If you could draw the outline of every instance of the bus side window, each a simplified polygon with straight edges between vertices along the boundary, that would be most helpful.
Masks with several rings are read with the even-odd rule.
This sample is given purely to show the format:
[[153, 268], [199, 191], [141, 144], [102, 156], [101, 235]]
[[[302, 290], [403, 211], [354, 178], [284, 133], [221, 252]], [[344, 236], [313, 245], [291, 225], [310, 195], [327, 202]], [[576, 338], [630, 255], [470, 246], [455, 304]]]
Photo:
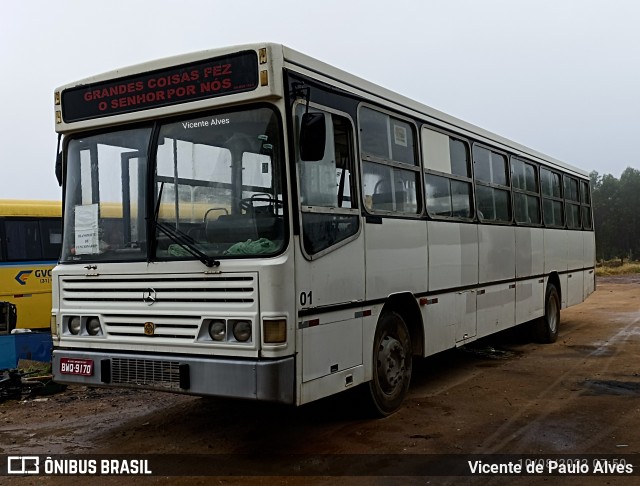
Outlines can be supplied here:
[[[320, 159], [308, 161], [301, 158], [305, 154], [299, 153], [297, 163], [300, 194], [300, 203], [302, 212], [303, 240], [305, 250], [309, 255], [313, 255], [343, 241], [356, 234], [359, 228], [359, 219], [357, 211], [357, 199], [353, 197], [355, 190], [353, 143], [353, 130], [350, 120], [337, 114], [324, 113], [322, 118], [325, 125], [325, 149]], [[298, 105], [296, 112], [298, 123], [302, 121], [304, 106]], [[336, 213], [336, 208], [343, 211]]]
[[62, 234], [61, 221], [53, 219], [44, 219], [40, 221], [40, 230], [43, 252], [43, 258], [50, 260], [58, 260], [60, 256], [62, 244]]
[[537, 170], [536, 166], [518, 158], [512, 156], [511, 161], [514, 210], [515, 221], [520, 224], [541, 225], [539, 187]]
[[583, 229], [590, 230], [592, 229], [591, 210], [591, 201], [589, 189], [589, 183], [585, 181], [581, 181], [580, 186], [580, 196], [582, 212], [582, 219]]
[[481, 220], [495, 222], [511, 222], [511, 201], [508, 165], [506, 156], [502, 154], [478, 145], [473, 146], [473, 156], [475, 171], [476, 194], [478, 213]]
[[12, 220], [10, 221], [5, 221], [6, 234], [7, 238], [7, 255], [9, 261], [32, 260], [37, 260], [42, 258], [42, 251], [40, 239], [40, 233], [37, 220]]
[[364, 106], [360, 111], [359, 118], [361, 141], [362, 169], [362, 187], [365, 206], [368, 210], [416, 215], [422, 211], [418, 202], [418, 190], [420, 174], [414, 140], [414, 128], [410, 123]]
[[446, 217], [468, 219], [472, 218], [472, 185], [469, 148], [466, 142], [437, 131], [423, 127], [422, 134], [423, 157], [425, 165], [425, 183], [427, 210], [432, 217]]
[[564, 227], [564, 211], [561, 187], [561, 175], [541, 167], [540, 172], [542, 193], [543, 199], [543, 218], [545, 226], [558, 227]]

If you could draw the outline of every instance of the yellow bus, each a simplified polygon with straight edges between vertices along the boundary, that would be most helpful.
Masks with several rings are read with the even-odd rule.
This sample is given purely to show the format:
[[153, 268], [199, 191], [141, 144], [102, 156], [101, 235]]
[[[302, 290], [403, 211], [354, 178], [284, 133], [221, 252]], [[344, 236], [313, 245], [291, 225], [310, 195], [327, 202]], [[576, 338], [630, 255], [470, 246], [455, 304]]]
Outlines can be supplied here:
[[[0, 301], [15, 305], [16, 317], [15, 328], [45, 331], [50, 330], [51, 302], [51, 272], [58, 260], [61, 247], [61, 201], [25, 200], [0, 200]], [[1, 332], [9, 333], [15, 324], [6, 322]]]

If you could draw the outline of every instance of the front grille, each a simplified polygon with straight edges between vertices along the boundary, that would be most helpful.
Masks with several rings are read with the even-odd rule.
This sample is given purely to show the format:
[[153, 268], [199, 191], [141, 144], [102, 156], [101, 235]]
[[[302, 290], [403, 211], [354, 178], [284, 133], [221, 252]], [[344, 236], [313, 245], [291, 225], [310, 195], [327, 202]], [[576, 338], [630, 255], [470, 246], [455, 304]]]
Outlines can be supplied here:
[[147, 360], [141, 359], [113, 358], [111, 361], [111, 379], [112, 383], [117, 384], [159, 389], [180, 389], [180, 366], [178, 362], [174, 361]]
[[145, 309], [150, 303], [143, 298], [152, 291], [154, 295], [154, 308], [161, 306], [183, 307], [201, 303], [211, 307], [237, 308], [248, 309], [256, 303], [254, 275], [242, 275], [216, 276], [147, 276], [143, 278], [129, 277], [103, 276], [95, 278], [62, 277], [61, 282], [61, 294], [63, 306], [78, 306], [87, 302], [98, 303], [104, 307], [121, 307], [124, 303], [129, 307]]
[[200, 316], [161, 315], [153, 314], [140, 315], [112, 314], [103, 314], [106, 330], [109, 336], [132, 337], [139, 337], [150, 338], [144, 334], [145, 322], [152, 321], [155, 327], [154, 331], [153, 338], [167, 338], [179, 341], [195, 341], [201, 320]]
[[[60, 309], [63, 314], [100, 315], [106, 337], [123, 342], [160, 345], [180, 345], [197, 341], [203, 319], [209, 317], [239, 315], [254, 319], [258, 312], [258, 282], [257, 273], [229, 273], [213, 275], [193, 274], [111, 275], [85, 276], [60, 276]], [[145, 334], [145, 323], [149, 323], [152, 330], [151, 335]]]

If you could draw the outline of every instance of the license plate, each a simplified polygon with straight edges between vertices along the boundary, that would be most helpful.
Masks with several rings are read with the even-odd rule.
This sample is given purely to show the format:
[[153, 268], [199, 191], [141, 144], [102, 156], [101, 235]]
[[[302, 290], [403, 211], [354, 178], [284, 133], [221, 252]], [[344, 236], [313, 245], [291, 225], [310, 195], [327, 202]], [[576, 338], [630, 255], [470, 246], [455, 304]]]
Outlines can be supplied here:
[[65, 358], [61, 358], [60, 363], [60, 373], [64, 374], [68, 374], [86, 376], [93, 376], [94, 364], [93, 360], [89, 359]]

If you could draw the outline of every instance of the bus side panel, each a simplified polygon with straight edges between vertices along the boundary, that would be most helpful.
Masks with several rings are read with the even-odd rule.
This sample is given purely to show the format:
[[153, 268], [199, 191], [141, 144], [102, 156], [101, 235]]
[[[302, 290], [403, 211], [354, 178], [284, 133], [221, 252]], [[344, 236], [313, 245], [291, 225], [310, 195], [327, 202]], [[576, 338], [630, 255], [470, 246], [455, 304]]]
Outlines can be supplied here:
[[584, 293], [584, 271], [571, 271], [567, 276], [567, 296], [566, 303], [567, 307], [581, 303], [583, 301]]
[[584, 246], [583, 231], [567, 231], [567, 243], [568, 241], [567, 262], [568, 270], [576, 270], [584, 268]]
[[298, 404], [304, 404], [354, 387], [365, 382], [365, 368], [369, 366], [369, 353], [363, 364], [363, 352], [362, 317], [353, 317], [363, 313], [357, 309], [352, 308], [323, 314], [305, 316], [301, 319], [298, 340], [300, 344], [298, 356], [299, 370]]
[[300, 387], [300, 396], [299, 405], [323, 398], [354, 387], [365, 382], [365, 366], [360, 365], [355, 367], [341, 371], [306, 383], [302, 383]]
[[[451, 288], [476, 286], [478, 282], [478, 225], [433, 221], [427, 221], [429, 239], [428, 248], [429, 292]], [[457, 342], [461, 344], [476, 336], [476, 294], [472, 289], [443, 294], [439, 294], [428, 300], [429, 304], [422, 307], [423, 319], [425, 326], [425, 356], [453, 347]]]
[[583, 245], [583, 268], [591, 268], [595, 267], [595, 233], [592, 231], [582, 231]]
[[551, 272], [557, 272], [559, 275], [560, 282], [561, 304], [562, 309], [566, 307], [567, 287], [568, 253], [568, 240], [567, 231], [562, 229], [544, 229], [545, 265], [544, 273], [547, 278]]
[[479, 237], [479, 281], [480, 285], [492, 282], [515, 279], [516, 272], [515, 239], [515, 228], [506, 226], [478, 225]]
[[[515, 313], [516, 291], [514, 280], [516, 271], [515, 240], [515, 228], [506, 226], [479, 225], [479, 275], [480, 287], [477, 292], [477, 325], [478, 337], [484, 336], [515, 325]], [[501, 283], [508, 280], [512, 282], [506, 283]], [[492, 282], [502, 282], [493, 285]]]
[[381, 224], [365, 223], [366, 265], [366, 300], [384, 298], [394, 293], [407, 291], [411, 292], [427, 288], [427, 249], [425, 245], [427, 238], [427, 225], [415, 220], [383, 218]]
[[545, 263], [544, 274], [547, 275], [552, 272], [558, 272], [560, 273], [568, 271], [568, 262], [567, 258], [568, 252], [568, 242], [567, 231], [560, 229], [544, 229], [544, 250], [545, 256], [544, 261]]
[[595, 270], [593, 269], [583, 271], [583, 277], [584, 281], [583, 290], [584, 290], [583, 299], [584, 300], [595, 291]]
[[49, 329], [51, 317], [51, 272], [53, 264], [34, 265], [29, 263], [22, 264], [0, 265], [0, 301], [7, 301], [16, 305], [17, 315], [16, 329]]
[[488, 286], [481, 289], [477, 292], [477, 337], [480, 338], [511, 327], [515, 324], [515, 311], [516, 289], [515, 283], [502, 283], [496, 285]]
[[363, 363], [362, 349], [360, 345], [362, 341], [362, 317], [354, 318], [354, 309], [350, 309], [316, 316], [310, 316], [303, 321], [302, 338], [302, 379], [303, 383], [346, 369], [359, 365]]
[[522, 280], [516, 281], [516, 324], [520, 324], [542, 316], [544, 311], [544, 279], [540, 277], [544, 270], [544, 240], [542, 228], [534, 228], [516, 227], [516, 277]]
[[433, 291], [451, 288], [470, 286], [478, 284], [478, 225], [472, 224], [465, 224], [437, 221], [427, 221], [429, 239], [428, 246], [428, 256], [429, 291]]
[[515, 229], [516, 239], [516, 278], [524, 278], [543, 275], [544, 271], [544, 237], [542, 228], [534, 228], [518, 227]]
[[567, 231], [568, 249], [568, 269], [570, 272], [567, 276], [567, 292], [566, 305], [570, 306], [578, 304], [582, 302], [584, 294], [584, 281], [582, 269], [584, 260], [584, 244], [582, 231]]
[[583, 254], [584, 258], [583, 265], [585, 269], [584, 275], [583, 300], [593, 293], [595, 289], [595, 235], [593, 231], [585, 231], [582, 233], [583, 237], [583, 247], [584, 249]]
[[[365, 272], [364, 239], [361, 232], [354, 240], [311, 261], [303, 255], [299, 238], [295, 238], [295, 281], [298, 317], [297, 321], [296, 346], [299, 351], [296, 360], [299, 403], [304, 403], [345, 390], [346, 370], [363, 365], [362, 334], [362, 308], [353, 307], [353, 303], [363, 301]], [[343, 378], [339, 381], [334, 375], [339, 375]]]
[[516, 324], [521, 324], [542, 316], [544, 313], [544, 300], [545, 294], [544, 277], [537, 278], [516, 282]]
[[421, 307], [425, 329], [424, 357], [453, 347], [457, 344], [463, 344], [476, 336], [476, 296], [473, 290], [439, 294], [433, 298], [429, 298], [429, 303]]

